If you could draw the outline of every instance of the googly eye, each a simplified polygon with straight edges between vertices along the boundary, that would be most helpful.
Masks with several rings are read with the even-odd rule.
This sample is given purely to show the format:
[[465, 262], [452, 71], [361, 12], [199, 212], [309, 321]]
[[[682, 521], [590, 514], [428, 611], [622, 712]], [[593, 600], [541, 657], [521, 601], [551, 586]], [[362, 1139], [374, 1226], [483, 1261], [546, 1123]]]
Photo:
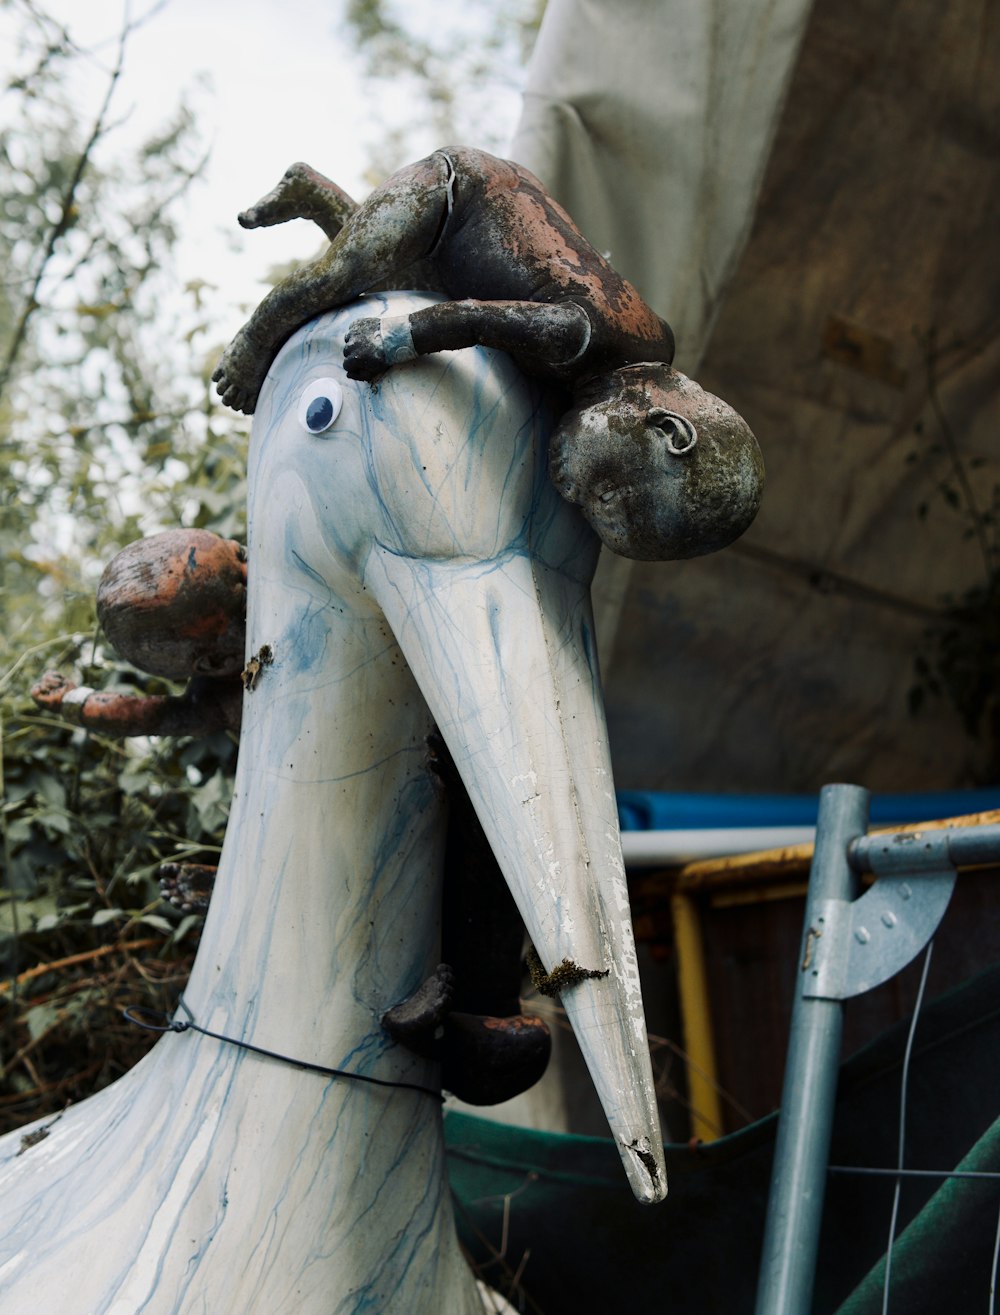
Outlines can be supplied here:
[[343, 391], [339, 382], [332, 378], [322, 378], [313, 381], [305, 388], [300, 399], [297, 415], [300, 425], [310, 434], [319, 435], [328, 431], [333, 425], [341, 410], [343, 402]]
[[655, 408], [648, 413], [648, 423], [659, 431], [664, 437], [668, 451], [675, 455], [686, 455], [697, 445], [698, 437], [696, 428], [687, 418], [663, 409]]

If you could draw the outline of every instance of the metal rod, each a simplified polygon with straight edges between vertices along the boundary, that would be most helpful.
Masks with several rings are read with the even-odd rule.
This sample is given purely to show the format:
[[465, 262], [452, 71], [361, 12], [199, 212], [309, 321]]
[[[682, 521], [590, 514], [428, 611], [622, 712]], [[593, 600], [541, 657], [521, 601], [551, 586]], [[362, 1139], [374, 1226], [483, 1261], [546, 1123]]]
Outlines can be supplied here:
[[[1000, 824], [950, 828], [935, 832], [928, 829], [926, 842], [945, 846], [947, 860], [956, 868], [1000, 863]], [[850, 845], [849, 858], [852, 867], [860, 873], [876, 870], [878, 854], [895, 845], [909, 847], [918, 833], [910, 832], [876, 833], [859, 837]]]
[[756, 1305], [756, 1315], [808, 1315], [812, 1299], [841, 1044], [843, 1009], [841, 1001], [802, 995], [802, 972], [815, 942], [816, 910], [819, 900], [851, 900], [856, 894], [857, 878], [847, 860], [848, 843], [867, 830], [870, 794], [857, 786], [825, 786], [821, 793], [816, 845], [807, 900], [802, 952], [800, 956]]
[[708, 979], [699, 910], [694, 897], [677, 892], [671, 898], [671, 905], [678, 973], [678, 980], [691, 1114], [691, 1136], [709, 1142], [723, 1134], [723, 1114], [717, 1074]]

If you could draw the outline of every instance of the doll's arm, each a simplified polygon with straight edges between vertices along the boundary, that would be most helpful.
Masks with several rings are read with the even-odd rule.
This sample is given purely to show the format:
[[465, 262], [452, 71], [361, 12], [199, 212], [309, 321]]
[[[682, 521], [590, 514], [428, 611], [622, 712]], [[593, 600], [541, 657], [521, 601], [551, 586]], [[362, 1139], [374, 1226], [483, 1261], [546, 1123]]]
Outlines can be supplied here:
[[118, 737], [156, 732], [149, 726], [156, 723], [165, 698], [144, 698], [119, 692], [99, 692], [88, 686], [80, 686], [55, 671], [47, 671], [30, 691], [32, 699], [39, 708], [52, 713], [68, 722]]
[[437, 304], [405, 316], [357, 319], [346, 340], [344, 359], [346, 372], [350, 378], [372, 380], [391, 366], [430, 353], [480, 345], [500, 349], [558, 367], [568, 367], [585, 352], [591, 338], [591, 322], [583, 307], [573, 302], [543, 303], [520, 301], [484, 301], [470, 299]]
[[50, 671], [31, 689], [31, 696], [36, 705], [82, 727], [114, 737], [161, 735], [205, 734], [230, 727], [225, 700], [194, 699], [188, 696], [138, 696], [116, 691], [96, 691], [89, 687], [76, 685], [56, 672]]

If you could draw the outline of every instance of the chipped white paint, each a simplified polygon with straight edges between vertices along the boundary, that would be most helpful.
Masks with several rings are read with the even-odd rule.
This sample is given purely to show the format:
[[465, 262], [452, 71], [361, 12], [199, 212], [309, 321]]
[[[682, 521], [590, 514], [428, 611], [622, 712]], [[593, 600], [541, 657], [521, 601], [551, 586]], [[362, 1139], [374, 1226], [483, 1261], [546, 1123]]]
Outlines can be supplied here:
[[[482, 350], [426, 359], [393, 371], [374, 389], [345, 380], [340, 365], [343, 337], [358, 309], [347, 309], [300, 330], [280, 352], [260, 398], [251, 446], [248, 653], [269, 644], [274, 658], [247, 696], [234, 802], [216, 889], [185, 1000], [201, 1025], [310, 1062], [435, 1087], [436, 1068], [389, 1041], [379, 1016], [414, 989], [436, 963], [443, 815], [424, 746], [434, 720], [446, 739], [546, 967], [564, 959], [612, 972], [566, 991], [567, 1005], [637, 1197], [657, 1200], [665, 1188], [659, 1135], [618, 842], [588, 593], [597, 547], [583, 520], [550, 489], [543, 456], [547, 417], [538, 394], [503, 357]], [[186, 1315], [197, 1312], [281, 1315], [382, 1312], [472, 1315], [484, 1302], [454, 1238], [437, 1102], [419, 1093], [327, 1079], [191, 1032], [168, 1035], [120, 1082], [68, 1111], [22, 1154], [19, 1132], [0, 1141], [0, 1267], [3, 1315]], [[299, 418], [301, 399], [325, 377], [341, 381], [343, 409], [327, 427], [310, 434]], [[423, 303], [396, 294], [364, 304], [400, 312]]]

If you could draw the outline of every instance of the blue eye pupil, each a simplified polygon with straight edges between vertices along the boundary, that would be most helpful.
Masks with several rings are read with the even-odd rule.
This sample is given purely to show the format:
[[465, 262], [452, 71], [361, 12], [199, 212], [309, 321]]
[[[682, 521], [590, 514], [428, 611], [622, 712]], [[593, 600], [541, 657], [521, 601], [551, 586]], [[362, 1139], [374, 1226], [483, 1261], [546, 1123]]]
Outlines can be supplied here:
[[311, 432], [317, 433], [321, 432], [332, 422], [334, 413], [332, 401], [327, 396], [321, 395], [312, 400], [309, 404], [306, 411], [306, 425]]

